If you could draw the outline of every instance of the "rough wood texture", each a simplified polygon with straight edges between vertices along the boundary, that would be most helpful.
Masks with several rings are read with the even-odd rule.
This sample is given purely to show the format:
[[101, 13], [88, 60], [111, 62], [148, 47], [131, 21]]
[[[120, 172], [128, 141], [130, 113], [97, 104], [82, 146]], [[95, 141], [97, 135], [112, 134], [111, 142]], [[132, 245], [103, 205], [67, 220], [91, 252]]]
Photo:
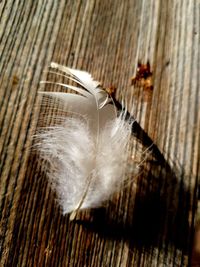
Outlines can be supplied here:
[[[150, 0], [114, 1], [110, 0], [66, 1], [5, 0], [0, 2], [0, 52], [1, 56], [0, 67], [0, 171], [1, 175], [0, 186], [0, 266], [128, 266], [187, 266], [190, 258], [193, 225], [197, 199], [197, 182], [200, 171], [199, 167], [200, 151], [200, 93], [199, 89], [200, 51], [199, 41], [200, 27], [200, 0]], [[43, 171], [37, 160], [37, 155], [31, 152], [32, 136], [35, 129], [39, 112], [36, 106], [40, 80], [46, 78], [46, 72], [51, 61], [87, 70], [106, 87], [112, 85], [118, 87], [117, 99], [126, 98], [130, 109], [134, 106], [133, 112], [140, 124], [156, 144], [160, 150], [179, 169], [176, 181], [164, 172], [154, 179], [148, 175], [138, 179], [136, 193], [133, 184], [111, 200], [104, 209], [82, 212], [76, 222], [69, 222], [69, 217], [61, 214], [54, 200], [54, 195], [50, 189]], [[131, 78], [136, 72], [138, 62], [147, 63], [148, 59], [153, 73], [153, 91], [145, 90], [141, 85], [131, 86]]]

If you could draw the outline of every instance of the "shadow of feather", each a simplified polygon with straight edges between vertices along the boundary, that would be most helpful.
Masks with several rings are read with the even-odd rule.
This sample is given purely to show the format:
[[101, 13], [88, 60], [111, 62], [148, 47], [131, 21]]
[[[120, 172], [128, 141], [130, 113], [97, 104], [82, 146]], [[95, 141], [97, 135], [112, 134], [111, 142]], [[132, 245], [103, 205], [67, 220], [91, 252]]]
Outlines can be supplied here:
[[151, 157], [146, 161], [141, 179], [138, 180], [137, 191], [135, 197], [134, 203], [127, 212], [127, 216], [126, 221], [122, 220], [117, 220], [113, 217], [113, 213], [110, 214], [109, 209], [103, 208], [91, 211], [90, 215], [90, 220], [76, 220], [75, 223], [81, 225], [90, 231], [93, 231], [107, 238], [119, 240], [125, 240], [129, 242], [130, 249], [132, 247], [151, 249], [151, 247], [162, 247], [163, 243], [166, 245], [173, 245], [184, 253], [188, 253], [190, 228], [192, 227], [189, 222], [190, 202], [190, 192], [184, 185], [184, 174], [181, 174], [176, 167], [172, 168], [166, 160], [158, 148], [151, 139], [144, 131], [136, 121], [133, 125], [133, 135], [146, 147], [151, 146]]

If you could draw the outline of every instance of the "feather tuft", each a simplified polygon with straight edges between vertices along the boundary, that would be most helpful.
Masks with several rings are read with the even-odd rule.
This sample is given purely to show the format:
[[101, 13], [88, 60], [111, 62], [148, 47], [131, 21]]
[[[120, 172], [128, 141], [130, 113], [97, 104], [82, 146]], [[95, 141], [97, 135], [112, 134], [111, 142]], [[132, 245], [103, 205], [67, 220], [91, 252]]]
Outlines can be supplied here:
[[43, 94], [59, 101], [67, 107], [68, 115], [64, 118], [60, 124], [46, 128], [38, 132], [36, 136], [37, 142], [36, 146], [39, 151], [42, 158], [46, 160], [49, 165], [47, 174], [52, 186], [56, 191], [58, 197], [58, 201], [63, 210], [64, 214], [72, 212], [71, 219], [75, 217], [77, 211], [81, 209], [97, 207], [107, 200], [117, 191], [119, 191], [125, 180], [125, 173], [127, 161], [127, 154], [128, 146], [131, 135], [132, 124], [129, 120], [125, 120], [126, 115], [125, 112], [117, 113], [116, 108], [111, 98], [87, 72], [68, 68], [56, 63], [51, 63], [51, 67], [65, 73], [65, 76], [70, 80], [77, 83], [77, 87], [62, 83], [56, 83], [64, 88], [72, 89], [72, 93], [66, 92], [44, 92]]

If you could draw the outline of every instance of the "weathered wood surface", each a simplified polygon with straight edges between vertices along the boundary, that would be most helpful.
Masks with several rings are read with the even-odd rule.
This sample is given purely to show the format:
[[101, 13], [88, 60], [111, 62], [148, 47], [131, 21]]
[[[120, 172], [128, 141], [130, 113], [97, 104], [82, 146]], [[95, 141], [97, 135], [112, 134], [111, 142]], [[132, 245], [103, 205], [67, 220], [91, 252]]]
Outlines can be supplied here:
[[[136, 0], [128, 1], [94, 0], [61, 1], [6, 0], [0, 2], [0, 79], [0, 171], [1, 175], [0, 186], [0, 266], [137, 266], [187, 266], [190, 259], [193, 226], [197, 196], [197, 182], [200, 172], [199, 165], [200, 151], [200, 92], [199, 88], [200, 52], [200, 0], [162, 0], [154, 1]], [[118, 87], [117, 99], [125, 98], [129, 105], [129, 110], [134, 106], [134, 113], [138, 121], [159, 148], [178, 170], [177, 181], [170, 180], [170, 176], [160, 174], [155, 180], [143, 176], [110, 201], [104, 209], [80, 213], [77, 221], [69, 223], [69, 216], [62, 215], [54, 200], [54, 195], [49, 187], [45, 176], [35, 154], [31, 152], [32, 137], [37, 123], [38, 113], [36, 106], [40, 80], [46, 78], [46, 72], [51, 61], [87, 70], [106, 87], [112, 85]], [[138, 86], [131, 86], [131, 78], [136, 72], [138, 61], [145, 63], [149, 60], [153, 73], [153, 92]]]

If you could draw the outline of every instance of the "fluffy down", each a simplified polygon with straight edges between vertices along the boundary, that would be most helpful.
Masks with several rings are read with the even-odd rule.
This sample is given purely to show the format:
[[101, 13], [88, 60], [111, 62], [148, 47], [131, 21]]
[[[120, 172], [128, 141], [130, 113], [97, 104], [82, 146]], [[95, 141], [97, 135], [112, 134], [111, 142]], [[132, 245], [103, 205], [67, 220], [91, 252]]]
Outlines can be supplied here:
[[[48, 170], [47, 174], [50, 182], [58, 197], [58, 201], [64, 213], [75, 213], [79, 210], [99, 206], [121, 187], [124, 181], [124, 173], [126, 168], [128, 144], [130, 139], [132, 126], [130, 122], [125, 120], [125, 114], [121, 113], [117, 115], [115, 107], [110, 98], [105, 91], [98, 87], [98, 83], [94, 81], [88, 73], [74, 70], [53, 63], [52, 67], [56, 68], [66, 73], [68, 78], [78, 83], [82, 87], [74, 87], [75, 91], [79, 93], [78, 95], [69, 93], [45, 93], [69, 106], [69, 113], [75, 110], [77, 115], [66, 116], [59, 125], [46, 128], [37, 134], [37, 147], [41, 156], [48, 164]], [[63, 86], [69, 88], [67, 84]]]

